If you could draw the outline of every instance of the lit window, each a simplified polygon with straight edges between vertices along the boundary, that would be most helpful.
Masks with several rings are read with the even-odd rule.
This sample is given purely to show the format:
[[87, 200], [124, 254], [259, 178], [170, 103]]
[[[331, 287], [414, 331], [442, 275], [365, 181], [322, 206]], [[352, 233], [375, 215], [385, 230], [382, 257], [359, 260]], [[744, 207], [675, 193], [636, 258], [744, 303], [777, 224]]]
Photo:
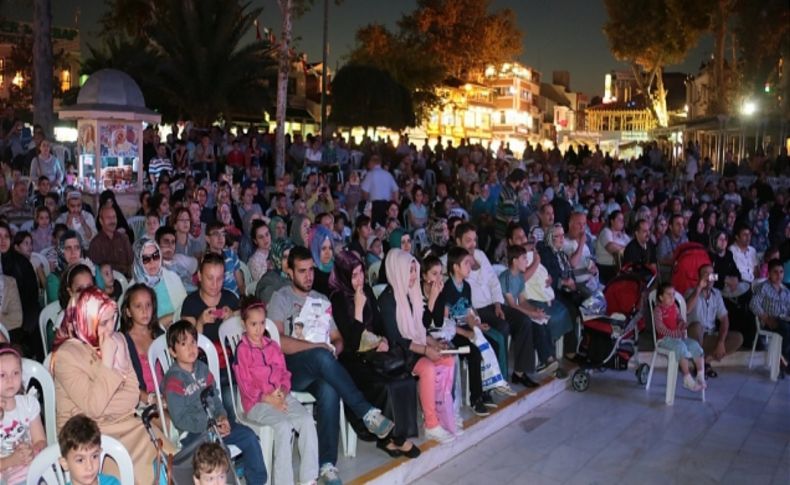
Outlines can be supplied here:
[[12, 81], [12, 85], [13, 84], [19, 88], [21, 88], [24, 84], [24, 79], [21, 71], [17, 71]]
[[71, 80], [70, 71], [67, 69], [63, 69], [60, 76], [61, 86], [61, 91], [63, 92], [68, 91], [71, 87]]

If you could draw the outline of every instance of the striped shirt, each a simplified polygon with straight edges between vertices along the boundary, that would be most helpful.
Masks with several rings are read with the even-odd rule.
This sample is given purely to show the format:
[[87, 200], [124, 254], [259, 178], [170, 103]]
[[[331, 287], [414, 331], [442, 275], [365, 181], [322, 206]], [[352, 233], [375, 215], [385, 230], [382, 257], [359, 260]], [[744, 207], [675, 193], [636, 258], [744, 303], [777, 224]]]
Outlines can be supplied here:
[[790, 291], [785, 286], [781, 285], [777, 289], [769, 280], [757, 286], [755, 290], [750, 304], [750, 308], [755, 315], [760, 316], [777, 317], [783, 319], [787, 319], [790, 314]]

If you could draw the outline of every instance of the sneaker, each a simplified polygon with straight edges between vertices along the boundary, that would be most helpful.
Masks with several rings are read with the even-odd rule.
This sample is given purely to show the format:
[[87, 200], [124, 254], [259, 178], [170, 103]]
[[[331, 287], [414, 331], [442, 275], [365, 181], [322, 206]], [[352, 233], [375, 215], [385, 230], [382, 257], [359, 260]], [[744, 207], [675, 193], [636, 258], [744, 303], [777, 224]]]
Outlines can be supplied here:
[[702, 389], [698, 382], [690, 375], [684, 376], [683, 385], [685, 388], [694, 392], [698, 392]]
[[472, 409], [475, 415], [480, 416], [487, 416], [491, 414], [488, 408], [481, 398], [481, 399], [477, 401], [472, 405]]
[[319, 483], [326, 485], [342, 485], [342, 480], [340, 479], [338, 469], [334, 465], [330, 463], [326, 463], [320, 468], [319, 477]]
[[373, 408], [364, 415], [363, 420], [366, 427], [371, 433], [375, 434], [378, 438], [383, 439], [390, 433], [394, 426], [394, 423], [383, 415], [379, 409]]
[[453, 440], [455, 437], [454, 435], [441, 427], [438, 425], [433, 428], [425, 428], [425, 438], [428, 440], [433, 440], [441, 443], [445, 443]]
[[559, 368], [559, 364], [556, 359], [546, 363], [542, 363], [538, 365], [535, 371], [537, 374], [544, 373], [550, 373], [555, 371]]
[[516, 396], [517, 394], [514, 390], [507, 385], [502, 385], [504, 386], [499, 386], [494, 388], [493, 391], [494, 392], [503, 396], [509, 397]]
[[498, 406], [493, 400], [491, 396], [490, 392], [484, 392], [480, 400], [485, 406], [492, 408], [497, 408]]
[[464, 434], [464, 421], [462, 417], [461, 416], [457, 416], [455, 421], [456, 427], [455, 436], [460, 436]]

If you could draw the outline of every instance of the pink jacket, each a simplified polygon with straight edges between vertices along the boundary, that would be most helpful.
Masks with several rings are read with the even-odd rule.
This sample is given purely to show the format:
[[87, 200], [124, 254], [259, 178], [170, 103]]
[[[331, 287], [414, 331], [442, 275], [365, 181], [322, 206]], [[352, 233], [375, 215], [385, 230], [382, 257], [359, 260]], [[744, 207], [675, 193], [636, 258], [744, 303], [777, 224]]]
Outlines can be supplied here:
[[249, 341], [246, 335], [244, 335], [236, 351], [236, 362], [233, 367], [240, 392], [242, 405], [246, 414], [267, 395], [282, 387], [286, 392], [290, 392], [291, 386], [291, 374], [286, 368], [284, 356], [279, 345], [268, 337], [263, 336], [263, 347], [256, 346]]

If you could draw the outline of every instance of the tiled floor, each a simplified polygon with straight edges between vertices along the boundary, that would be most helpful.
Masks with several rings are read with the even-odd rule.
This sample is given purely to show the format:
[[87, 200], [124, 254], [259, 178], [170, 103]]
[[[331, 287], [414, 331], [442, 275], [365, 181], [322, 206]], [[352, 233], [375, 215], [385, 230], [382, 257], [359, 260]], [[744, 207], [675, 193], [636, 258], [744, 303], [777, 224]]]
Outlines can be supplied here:
[[488, 438], [418, 481], [421, 485], [502, 484], [608, 484], [612, 483], [669, 484], [790, 484], [790, 379], [772, 383], [765, 375], [738, 368], [720, 369], [718, 379], [710, 380], [705, 403], [697, 396], [679, 387], [674, 406], [664, 406], [665, 372], [656, 373], [650, 394], [638, 387], [632, 372], [609, 372], [594, 375], [586, 393], [564, 392], [525, 416], [520, 421]]

